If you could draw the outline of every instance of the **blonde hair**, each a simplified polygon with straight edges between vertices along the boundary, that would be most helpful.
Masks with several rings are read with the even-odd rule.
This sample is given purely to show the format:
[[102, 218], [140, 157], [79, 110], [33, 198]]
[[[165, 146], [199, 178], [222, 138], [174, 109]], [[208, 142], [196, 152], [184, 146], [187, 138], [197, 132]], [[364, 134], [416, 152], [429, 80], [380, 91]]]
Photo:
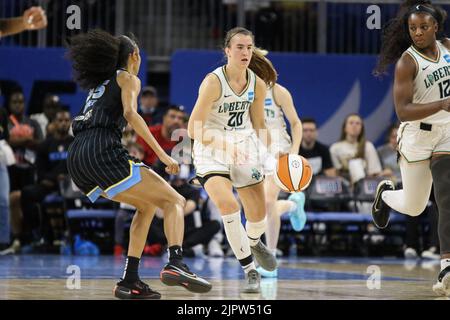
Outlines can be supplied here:
[[[277, 79], [277, 73], [270, 60], [265, 57], [269, 52], [265, 50], [260, 48], [254, 47], [251, 62], [250, 60], [249, 68], [259, 77], [270, 87], [271, 87], [276, 83]], [[224, 49], [228, 47], [229, 49], [231, 40], [235, 35], [240, 34], [250, 36], [254, 43], [254, 36], [252, 32], [242, 27], [235, 27], [227, 32], [224, 41]]]

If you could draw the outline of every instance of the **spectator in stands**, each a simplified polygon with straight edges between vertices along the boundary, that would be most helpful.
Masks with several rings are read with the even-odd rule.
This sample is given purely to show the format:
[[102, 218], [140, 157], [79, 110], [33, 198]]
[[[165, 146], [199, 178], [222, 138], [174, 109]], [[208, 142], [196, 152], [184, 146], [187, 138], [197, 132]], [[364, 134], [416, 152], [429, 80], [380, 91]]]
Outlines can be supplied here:
[[15, 88], [9, 97], [8, 105], [10, 113], [8, 125], [9, 135], [9, 142], [14, 152], [16, 163], [9, 167], [10, 185], [10, 199], [11, 225], [14, 233], [14, 228], [19, 225], [19, 221], [14, 221], [15, 217], [20, 217], [20, 193], [24, 186], [35, 183], [35, 173], [36, 151], [40, 142], [44, 139], [39, 124], [35, 121], [28, 118], [25, 114], [25, 99], [21, 90]]
[[[12, 247], [11, 253], [16, 253], [24, 243], [34, 240], [32, 233], [33, 229], [37, 227], [46, 228], [46, 225], [41, 225], [41, 223], [47, 223], [45, 220], [45, 213], [39, 208], [39, 204], [51, 193], [59, 191], [59, 183], [67, 177], [67, 170], [66, 161], [68, 148], [73, 139], [69, 134], [71, 117], [69, 111], [61, 110], [57, 112], [55, 120], [55, 129], [52, 135], [48, 135], [46, 139], [39, 145], [36, 159], [38, 179], [38, 183], [25, 186], [22, 190], [17, 192], [17, 197], [20, 204], [15, 210], [11, 210], [13, 221], [20, 221], [13, 230], [13, 235], [15, 239]], [[47, 235], [38, 235], [42, 237]]]
[[[170, 154], [171, 150], [179, 141], [172, 141], [171, 137], [174, 130], [181, 128], [183, 126], [184, 116], [184, 111], [182, 106], [172, 105], [166, 110], [164, 115], [162, 124], [148, 127], [156, 140], [166, 153]], [[154, 166], [158, 159], [156, 155], [151, 148], [150, 149], [140, 136], [136, 141], [143, 146], [144, 150], [144, 158], [143, 162], [150, 166]]]
[[[10, 187], [9, 176], [7, 167], [15, 159], [11, 159], [11, 155], [12, 151], [8, 143], [9, 138], [8, 123], [8, 116], [6, 110], [2, 107], [0, 107], [0, 245], [7, 245], [10, 243], [9, 214], [9, 193]], [[8, 160], [8, 154], [9, 152], [9, 159]]]
[[[9, 225], [9, 204], [10, 182], [7, 166], [10, 162], [5, 155], [10, 152], [9, 146], [7, 142], [9, 138], [9, 131], [6, 111], [2, 108], [0, 108], [0, 246], [4, 243], [9, 243], [10, 234]], [[10, 35], [16, 34], [26, 30], [36, 30], [44, 28], [47, 26], [47, 20], [45, 12], [41, 7], [30, 7], [29, 9], [25, 10], [22, 16], [18, 17], [4, 19], [0, 19], [0, 38]]]
[[358, 114], [349, 114], [343, 122], [340, 140], [330, 147], [330, 152], [334, 167], [338, 170], [338, 174], [354, 183], [368, 176], [375, 176], [380, 175], [382, 171], [381, 164], [374, 146], [371, 142], [366, 140], [365, 136], [363, 120]]
[[302, 118], [303, 130], [303, 137], [299, 152], [300, 155], [306, 158], [311, 165], [313, 170], [314, 175], [325, 175], [331, 177], [337, 176], [336, 170], [333, 166], [329, 149], [329, 147], [317, 141], [318, 132], [315, 119], [311, 118]]
[[378, 148], [377, 149], [378, 154], [383, 168], [383, 175], [388, 176], [395, 182], [401, 182], [401, 174], [399, 165], [397, 161], [397, 131], [400, 125], [396, 123], [390, 126], [387, 132], [387, 136], [386, 143]]
[[152, 86], [146, 86], [142, 90], [140, 101], [140, 111], [141, 115], [146, 122], [148, 126], [153, 126], [162, 123], [162, 119], [167, 109], [163, 107], [159, 104], [158, 94], [156, 89]]
[[45, 96], [42, 108], [43, 108], [42, 113], [39, 113], [30, 115], [30, 118], [34, 120], [39, 123], [41, 130], [43, 134], [44, 138], [49, 134], [53, 134], [56, 126], [53, 122], [55, 118], [57, 112], [61, 109], [61, 105], [59, 101], [60, 100], [58, 96], [53, 94], [49, 94]]

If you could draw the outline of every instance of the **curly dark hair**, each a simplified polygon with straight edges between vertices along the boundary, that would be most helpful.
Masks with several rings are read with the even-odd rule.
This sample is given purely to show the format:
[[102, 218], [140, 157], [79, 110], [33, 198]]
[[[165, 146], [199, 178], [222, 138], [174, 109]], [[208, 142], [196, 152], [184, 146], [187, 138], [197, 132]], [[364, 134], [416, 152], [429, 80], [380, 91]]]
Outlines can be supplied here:
[[76, 35], [68, 39], [66, 45], [68, 49], [66, 56], [72, 63], [73, 75], [76, 82], [84, 89], [91, 89], [96, 87], [104, 81], [112, 76], [117, 69], [125, 67], [127, 63], [129, 54], [133, 52], [137, 46], [135, 38], [131, 33], [129, 36], [114, 36], [105, 31], [98, 29], [94, 29], [87, 32]]
[[408, 19], [410, 15], [410, 10], [417, 5], [423, 5], [434, 10], [435, 14], [433, 16], [438, 24], [438, 30], [436, 36], [437, 40], [442, 40], [445, 38], [444, 31], [444, 24], [447, 17], [446, 11], [440, 7], [432, 4], [430, 0], [406, 0], [401, 5], [398, 13], [396, 17], [388, 21], [384, 27], [383, 27], [381, 51], [377, 65], [374, 71], [374, 75], [381, 76], [386, 73], [387, 68], [392, 64], [396, 63], [406, 49], [411, 46], [412, 40], [409, 34], [408, 25]]

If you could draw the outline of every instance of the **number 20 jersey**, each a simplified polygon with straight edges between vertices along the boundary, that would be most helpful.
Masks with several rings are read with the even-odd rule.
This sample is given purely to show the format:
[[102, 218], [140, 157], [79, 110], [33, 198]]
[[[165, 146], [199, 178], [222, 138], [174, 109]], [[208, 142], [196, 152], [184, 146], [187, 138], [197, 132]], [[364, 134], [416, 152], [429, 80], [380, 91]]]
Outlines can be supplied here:
[[[413, 46], [409, 47], [406, 51], [413, 59], [416, 65], [416, 73], [414, 81], [413, 103], [424, 104], [446, 99], [450, 97], [450, 51], [439, 41], [437, 41], [438, 55], [436, 61], [424, 55]], [[446, 124], [450, 123], [450, 113], [442, 110], [436, 113], [418, 121], [431, 124]]]
[[209, 114], [206, 122], [204, 126], [205, 129], [212, 129], [231, 132], [234, 132], [239, 135], [243, 135], [247, 136], [253, 132], [253, 128], [250, 116], [250, 107], [254, 101], [255, 95], [256, 77], [253, 71], [247, 68], [247, 83], [242, 92], [236, 93], [231, 87], [225, 71], [226, 67], [225, 65], [214, 70], [212, 73], [218, 77], [221, 85], [221, 94], [219, 99], [215, 101]]

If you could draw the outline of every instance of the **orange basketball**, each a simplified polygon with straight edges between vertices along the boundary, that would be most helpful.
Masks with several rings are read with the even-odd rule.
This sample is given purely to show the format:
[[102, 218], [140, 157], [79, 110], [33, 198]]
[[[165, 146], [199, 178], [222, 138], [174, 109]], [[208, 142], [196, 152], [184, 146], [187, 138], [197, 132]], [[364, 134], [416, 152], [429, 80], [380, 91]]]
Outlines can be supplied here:
[[276, 171], [274, 175], [275, 181], [278, 186], [283, 190], [287, 192], [296, 192], [304, 190], [308, 187], [311, 181], [313, 172], [311, 167], [308, 161], [303, 157], [299, 155], [295, 154], [286, 154], [279, 157]]

